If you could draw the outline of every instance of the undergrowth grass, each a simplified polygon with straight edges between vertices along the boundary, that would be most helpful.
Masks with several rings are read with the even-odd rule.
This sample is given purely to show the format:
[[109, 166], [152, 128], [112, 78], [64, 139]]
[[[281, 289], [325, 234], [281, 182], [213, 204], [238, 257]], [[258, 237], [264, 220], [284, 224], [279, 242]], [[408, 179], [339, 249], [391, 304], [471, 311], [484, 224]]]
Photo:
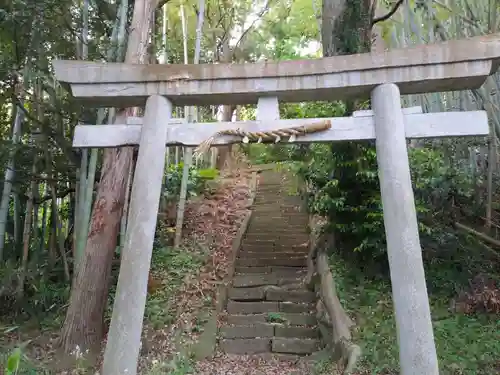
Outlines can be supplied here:
[[174, 318], [175, 302], [173, 297], [183, 282], [186, 276], [197, 272], [204, 262], [206, 257], [205, 251], [200, 247], [196, 249], [190, 249], [182, 248], [176, 249], [172, 247], [164, 247], [154, 250], [153, 255], [151, 273], [162, 283], [162, 287], [156, 290], [154, 294], [148, 296], [146, 304], [145, 317], [146, 321], [150, 322], [155, 328], [166, 325], [171, 324]]
[[[500, 330], [500, 320], [498, 316], [483, 314], [466, 315], [451, 311], [449, 307], [451, 298], [456, 295], [458, 291], [467, 289], [469, 280], [480, 272], [500, 280], [500, 270], [491, 262], [483, 258], [476, 248], [455, 243], [452, 247], [425, 255], [425, 268], [441, 375], [496, 375], [500, 373], [500, 342], [498, 334]], [[353, 336], [354, 341], [363, 347], [363, 355], [359, 368], [361, 374], [379, 375], [386, 374], [399, 374], [397, 341], [390, 282], [382, 277], [377, 280], [368, 277], [351, 265], [348, 265], [336, 256], [331, 257], [331, 266], [334, 273], [339, 295], [343, 306], [356, 321], [356, 326]]]

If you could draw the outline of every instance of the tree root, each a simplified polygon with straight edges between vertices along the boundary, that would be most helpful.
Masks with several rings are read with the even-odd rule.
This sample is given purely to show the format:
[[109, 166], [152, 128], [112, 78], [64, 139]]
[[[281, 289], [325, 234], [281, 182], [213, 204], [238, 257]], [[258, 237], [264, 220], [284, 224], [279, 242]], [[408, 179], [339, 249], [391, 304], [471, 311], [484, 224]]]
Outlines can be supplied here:
[[362, 353], [361, 348], [357, 345], [350, 342], [348, 343], [346, 342], [342, 344], [344, 344], [347, 346], [344, 350], [346, 355], [343, 358], [345, 359], [344, 364], [345, 368], [344, 366], [343, 374], [351, 374], [355, 369], [357, 363]]
[[[316, 306], [317, 313], [316, 315], [323, 340], [332, 350], [332, 359], [343, 367], [343, 374], [349, 374], [353, 372], [360, 357], [362, 352], [360, 347], [352, 343], [350, 329], [354, 324], [343, 308], [337, 295], [334, 278], [328, 264], [328, 258], [326, 254], [325, 249], [332, 247], [334, 243], [333, 236], [324, 234], [310, 240], [311, 247], [307, 261], [308, 265], [308, 274], [306, 278], [306, 283], [309, 289], [318, 293], [319, 299]], [[311, 219], [310, 226], [314, 220]]]

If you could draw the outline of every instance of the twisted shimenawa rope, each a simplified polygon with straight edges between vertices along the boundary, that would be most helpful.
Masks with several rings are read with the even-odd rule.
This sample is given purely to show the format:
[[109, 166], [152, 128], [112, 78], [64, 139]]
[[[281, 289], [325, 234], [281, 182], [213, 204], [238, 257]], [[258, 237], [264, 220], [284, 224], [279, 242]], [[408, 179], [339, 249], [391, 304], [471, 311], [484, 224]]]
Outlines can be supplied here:
[[236, 136], [241, 137], [241, 141], [245, 143], [254, 142], [266, 142], [273, 141], [277, 143], [283, 138], [288, 138], [288, 142], [293, 142], [295, 138], [304, 135], [327, 130], [331, 128], [331, 120], [325, 120], [323, 121], [311, 123], [289, 128], [278, 129], [273, 131], [255, 132], [248, 132], [241, 129], [227, 130], [223, 130], [216, 133], [212, 136], [201, 143], [194, 151], [194, 156], [197, 158], [208, 151], [217, 137], [226, 135], [231, 136]]

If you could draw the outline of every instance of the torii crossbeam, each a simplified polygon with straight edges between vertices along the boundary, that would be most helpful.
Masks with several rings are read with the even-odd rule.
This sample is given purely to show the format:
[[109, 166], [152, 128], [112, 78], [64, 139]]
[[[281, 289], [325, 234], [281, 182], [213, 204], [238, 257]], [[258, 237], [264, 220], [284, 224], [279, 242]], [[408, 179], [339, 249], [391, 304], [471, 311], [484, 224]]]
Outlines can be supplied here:
[[241, 104], [254, 104], [263, 96], [277, 97], [281, 102], [291, 102], [361, 98], [368, 98], [375, 86], [389, 82], [397, 84], [402, 95], [467, 89], [480, 87], [488, 75], [497, 70], [499, 62], [500, 43], [497, 35], [421, 46], [378, 53], [337, 56], [311, 60], [299, 60], [245, 64], [198, 64], [146, 65], [118, 63], [102, 63], [82, 61], [54, 61], [53, 65], [57, 79], [70, 87], [75, 97], [93, 106], [143, 106], [149, 96], [154, 94], [167, 96], [174, 105]]
[[[120, 125], [77, 126], [74, 139], [74, 147], [115, 147], [140, 144], [132, 190], [128, 224], [113, 315], [104, 364], [104, 375], [136, 374], [138, 347], [141, 331], [132, 322], [143, 319], [147, 281], [163, 173], [166, 144], [196, 145], [219, 130], [242, 128], [247, 131], [274, 130], [322, 119], [279, 120], [278, 101], [288, 102], [360, 98], [372, 96], [372, 111], [358, 113], [348, 118], [331, 118], [329, 131], [301, 136], [296, 142], [316, 142], [369, 139], [375, 139], [392, 287], [400, 353], [401, 375], [439, 375], [438, 365], [426, 286], [406, 144], [406, 138], [488, 135], [487, 117], [485, 111], [422, 114], [420, 109], [402, 109], [399, 95], [479, 88], [489, 75], [497, 71], [500, 60], [500, 37], [496, 35], [377, 53], [332, 57], [314, 60], [248, 64], [187, 65], [142, 65], [72, 61], [54, 61], [57, 79], [68, 86], [76, 98], [91, 105], [121, 107], [146, 105], [145, 118]], [[247, 104], [258, 103], [259, 113], [255, 122], [179, 125], [171, 121], [172, 105]], [[214, 139], [215, 144], [227, 144], [239, 140], [229, 135]], [[133, 285], [123, 285], [126, 279], [135, 281]]]

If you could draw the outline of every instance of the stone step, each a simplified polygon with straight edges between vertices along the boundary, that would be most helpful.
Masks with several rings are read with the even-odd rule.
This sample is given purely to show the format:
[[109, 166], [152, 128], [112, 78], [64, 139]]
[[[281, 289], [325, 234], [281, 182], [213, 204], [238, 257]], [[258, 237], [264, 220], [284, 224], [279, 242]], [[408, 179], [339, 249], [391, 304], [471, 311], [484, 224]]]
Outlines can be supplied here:
[[280, 325], [274, 325], [274, 337], [296, 338], [319, 338], [319, 330], [315, 327], [292, 326]]
[[264, 219], [266, 217], [281, 217], [289, 219], [296, 219], [300, 218], [303, 219], [308, 217], [308, 214], [306, 212], [295, 209], [283, 209], [281, 205], [270, 206], [272, 205], [266, 206], [258, 206], [252, 205], [251, 207], [252, 213], [252, 217], [256, 217], [260, 219]]
[[284, 230], [276, 232], [271, 232], [271, 228], [267, 228], [265, 231], [249, 230], [245, 233], [242, 243], [246, 245], [250, 244], [263, 245], [269, 245], [273, 244], [276, 247], [308, 247], [304, 244], [309, 241], [309, 234], [304, 227], [302, 231], [294, 231]]
[[294, 200], [278, 198], [274, 195], [267, 197], [256, 197], [252, 206], [252, 209], [266, 208], [273, 207], [278, 209], [282, 208], [286, 209], [290, 209], [293, 207], [298, 207], [301, 212], [305, 212], [304, 202]]
[[262, 220], [270, 217], [277, 218], [277, 217], [288, 220], [302, 220], [306, 218], [308, 214], [301, 212], [284, 210], [279, 207], [271, 207], [264, 209], [259, 209], [252, 206], [252, 218], [257, 218], [260, 220]]
[[290, 231], [282, 232], [272, 232], [270, 227], [268, 232], [263, 232], [259, 233], [253, 232], [247, 232], [243, 239], [245, 242], [260, 243], [264, 244], [271, 242], [279, 244], [283, 246], [289, 245], [295, 246], [299, 245], [308, 240], [308, 235], [305, 231], [303, 232], [295, 233]]
[[225, 339], [244, 338], [269, 338], [274, 336], [275, 328], [273, 324], [267, 323], [256, 323], [252, 325], [223, 326], [221, 327], [219, 331], [220, 336]]
[[287, 187], [279, 186], [268, 186], [268, 187], [260, 189], [257, 190], [256, 194], [258, 197], [269, 198], [275, 197], [281, 199], [299, 200], [302, 198], [298, 195], [293, 195], [289, 194], [289, 193], [291, 189]]
[[299, 267], [307, 267], [307, 258], [285, 259], [263, 258], [256, 259], [236, 259], [236, 266], [245, 266], [249, 267], [254, 266], [276, 266]]
[[249, 224], [247, 229], [247, 233], [257, 233], [255, 234], [270, 232], [272, 231], [276, 233], [301, 233], [299, 234], [307, 233], [308, 229], [308, 223], [306, 226], [304, 223], [294, 224], [279, 221], [275, 221], [271, 227], [267, 221], [263, 223], [255, 221], [255, 222]]
[[272, 346], [271, 348], [272, 352], [280, 353], [293, 354], [311, 354], [319, 349], [319, 340], [314, 339], [300, 338], [274, 338], [272, 341]]
[[267, 235], [262, 236], [263, 240], [258, 240], [258, 234], [254, 232], [247, 232], [241, 243], [241, 247], [251, 251], [258, 251], [261, 249], [276, 249], [276, 251], [293, 251], [301, 249], [305, 251], [309, 251], [309, 235], [306, 233], [298, 233], [291, 235], [288, 239], [283, 235], [278, 235], [274, 237], [274, 240], [271, 240], [271, 236]]
[[274, 197], [275, 199], [292, 201], [299, 202], [303, 199], [305, 199], [298, 195], [293, 195], [289, 194], [290, 190], [288, 187], [282, 188], [273, 188], [275, 187], [264, 190], [261, 190], [257, 192], [258, 197], [261, 198], [266, 198], [271, 199]]
[[316, 326], [317, 321], [314, 313], [296, 313], [274, 312], [276, 314], [278, 319], [273, 319], [274, 316], [267, 313], [253, 314], [229, 314], [227, 317], [227, 324], [232, 325], [252, 325], [256, 323], [269, 323], [274, 321], [272, 320], [277, 320], [277, 324], [281, 322], [288, 326]]
[[278, 302], [247, 302], [229, 301], [227, 305], [227, 312], [230, 314], [255, 314], [266, 313], [279, 312], [279, 306]]
[[281, 227], [279, 223], [275, 223], [272, 227], [264, 227], [264, 225], [259, 226], [252, 224], [247, 228], [246, 235], [251, 236], [267, 237], [272, 236], [275, 238], [287, 238], [290, 236], [295, 236], [300, 238], [309, 237], [309, 232], [308, 228], [302, 225], [293, 227], [284, 225]]
[[258, 186], [257, 192], [258, 194], [262, 194], [268, 192], [276, 192], [276, 191], [285, 193], [287, 194], [283, 194], [283, 196], [293, 197], [297, 197], [297, 195], [292, 195], [288, 194], [289, 190], [290, 192], [290, 187], [286, 186], [286, 181], [277, 179], [273, 179], [275, 180], [266, 180], [263, 184]]
[[252, 339], [224, 339], [220, 340], [219, 344], [222, 351], [231, 354], [245, 355], [246, 354], [256, 354], [270, 352], [271, 350], [271, 338], [254, 338]]
[[268, 211], [272, 209], [277, 209], [284, 212], [296, 212], [304, 214], [305, 213], [302, 202], [298, 202], [290, 201], [279, 200], [275, 198], [274, 202], [264, 203], [265, 201], [257, 202], [252, 206], [252, 210]]
[[235, 301], [257, 301], [264, 300], [269, 301], [288, 302], [307, 303], [311, 303], [315, 301], [316, 297], [315, 293], [305, 290], [288, 290], [283, 288], [268, 286], [258, 286], [260, 287], [240, 288], [233, 288], [229, 289], [228, 296], [229, 299]]
[[248, 236], [244, 237], [242, 241], [242, 245], [246, 246], [250, 246], [259, 247], [264, 246], [268, 248], [291, 247], [299, 248], [301, 247], [307, 250], [308, 246], [304, 245], [307, 243], [308, 236], [304, 234], [300, 236], [294, 235], [290, 235], [288, 238], [284, 237], [270, 236], [272, 235], [259, 236], [255, 234], [249, 233]]
[[242, 252], [258, 252], [289, 253], [308, 253], [309, 248], [304, 241], [292, 240], [288, 241], [278, 240], [275, 242], [270, 241], [264, 242], [251, 241], [247, 239], [242, 241], [241, 248]]
[[269, 201], [265, 200], [256, 200], [251, 207], [252, 211], [263, 212], [275, 210], [275, 212], [284, 212], [294, 214], [294, 213], [298, 214], [307, 215], [304, 205], [300, 202], [281, 200], [273, 196]]
[[[309, 234], [305, 232], [285, 234], [287, 232], [273, 233], [260, 233], [256, 231], [247, 231], [242, 241], [241, 246], [245, 248], [252, 247], [256, 248], [263, 247], [268, 249], [273, 248], [285, 251], [289, 251], [286, 249], [291, 249], [293, 250], [301, 248], [305, 250], [309, 250]], [[247, 250], [255, 251], [260, 249], [249, 249]]]
[[225, 339], [233, 339], [238, 338], [242, 339], [257, 338], [284, 337], [282, 338], [318, 338], [319, 334], [317, 327], [286, 326], [281, 324], [263, 323], [256, 323], [252, 325], [236, 325], [232, 326], [226, 325], [221, 327], [219, 331], [220, 336]]
[[288, 290], [281, 288], [275, 288], [271, 287], [266, 289], [265, 294], [265, 299], [268, 301], [291, 302], [307, 303], [311, 303], [316, 301], [316, 293], [305, 290]]
[[280, 276], [291, 277], [295, 276], [300, 277], [307, 273], [307, 268], [297, 267], [278, 267], [280, 266], [273, 267], [269, 266], [257, 267], [244, 267], [238, 266], [234, 268], [236, 274], [241, 274], [258, 273], [263, 274], [274, 273]]
[[243, 251], [238, 252], [238, 258], [243, 259], [267, 258], [281, 259], [298, 258], [303, 258], [308, 256], [308, 252], [286, 252], [270, 251], [264, 252], [266, 251], [257, 252]]
[[274, 225], [271, 227], [267, 227], [267, 230], [275, 229], [292, 231], [290, 228], [303, 227], [304, 223], [308, 224], [309, 222], [307, 218], [303, 217], [295, 217], [289, 218], [288, 215], [270, 215], [258, 214], [252, 213], [251, 219], [249, 223], [249, 227], [258, 227], [259, 229], [265, 224], [271, 223]]
[[302, 235], [305, 233], [308, 233], [308, 221], [303, 219], [295, 219], [292, 221], [287, 219], [283, 217], [266, 217], [264, 218], [254, 219], [254, 221], [250, 223], [247, 229], [247, 233], [255, 233], [255, 235], [260, 235], [268, 233], [288, 233], [288, 235], [292, 235], [296, 233]]
[[249, 315], [269, 313], [299, 314], [308, 313], [314, 310], [314, 304], [310, 303], [281, 302], [273, 301], [244, 301], [246, 302], [229, 300], [227, 304], [227, 312], [230, 314], [245, 315]]
[[233, 278], [232, 287], [239, 288], [246, 287], [250, 287], [265, 286], [274, 285], [279, 286], [288, 284], [299, 283], [302, 281], [303, 274], [289, 276], [277, 273], [270, 273], [268, 274], [257, 274], [235, 275]]
[[260, 219], [266, 217], [283, 217], [289, 219], [295, 218], [295, 219], [299, 218], [303, 219], [308, 217], [307, 212], [302, 211], [298, 209], [284, 208], [278, 204], [274, 206], [268, 205], [270, 206], [258, 206], [252, 205], [251, 208], [253, 215], [251, 215], [257, 217]]
[[285, 253], [300, 254], [300, 255], [304, 254], [308, 254], [309, 250], [309, 246], [282, 246], [277, 244], [271, 245], [256, 245], [245, 243], [243, 243], [240, 249], [239, 253], [244, 254], [242, 253], [248, 254], [252, 253], [259, 254], [271, 252], [272, 253]]
[[256, 197], [261, 198], [268, 199], [272, 200], [272, 198], [283, 200], [291, 200], [299, 202], [304, 199], [297, 195], [289, 195], [289, 189], [285, 187], [286, 188], [280, 187], [269, 187], [265, 189], [259, 189], [256, 193]]
[[289, 221], [282, 217], [278, 218], [264, 218], [256, 220], [250, 223], [247, 229], [248, 232], [257, 232], [257, 234], [269, 232], [273, 231], [280, 232], [286, 232], [291, 234], [296, 233], [307, 233], [309, 224], [307, 220], [300, 220], [296, 219], [293, 221]]
[[228, 299], [236, 301], [254, 301], [265, 300], [266, 288], [267, 287], [261, 286], [257, 287], [241, 288], [230, 288], [228, 292]]
[[308, 303], [288, 302], [279, 302], [279, 308], [280, 312], [285, 313], [297, 314], [314, 312], [315, 308], [315, 304], [313, 303]]

